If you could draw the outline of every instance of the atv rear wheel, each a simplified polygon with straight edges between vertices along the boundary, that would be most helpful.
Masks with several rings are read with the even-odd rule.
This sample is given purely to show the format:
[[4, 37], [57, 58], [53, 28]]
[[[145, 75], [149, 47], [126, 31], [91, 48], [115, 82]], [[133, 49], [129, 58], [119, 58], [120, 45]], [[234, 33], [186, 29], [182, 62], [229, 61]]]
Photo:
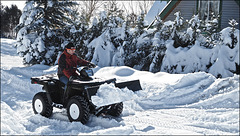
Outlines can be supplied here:
[[53, 107], [49, 104], [46, 92], [40, 92], [36, 94], [35, 95], [33, 98], [32, 102], [33, 110], [35, 114], [41, 114], [42, 116], [49, 117], [52, 115]]
[[107, 113], [112, 116], [116, 117], [120, 116], [123, 110], [123, 103], [121, 102], [122, 103], [113, 104]]
[[67, 113], [68, 117], [71, 122], [74, 121], [80, 121], [82, 124], [86, 124], [89, 119], [89, 113], [90, 111], [88, 103], [83, 97], [79, 96], [73, 96], [69, 101], [67, 105]]

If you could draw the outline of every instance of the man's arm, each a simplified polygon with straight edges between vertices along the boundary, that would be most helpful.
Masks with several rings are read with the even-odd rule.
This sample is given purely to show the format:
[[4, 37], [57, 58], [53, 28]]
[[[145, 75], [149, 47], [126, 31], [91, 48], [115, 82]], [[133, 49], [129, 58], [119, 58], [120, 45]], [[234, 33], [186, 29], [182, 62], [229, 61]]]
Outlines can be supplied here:
[[76, 57], [78, 66], [79, 65], [84, 66], [88, 66], [88, 65], [90, 62], [86, 60], [82, 59], [77, 56]]

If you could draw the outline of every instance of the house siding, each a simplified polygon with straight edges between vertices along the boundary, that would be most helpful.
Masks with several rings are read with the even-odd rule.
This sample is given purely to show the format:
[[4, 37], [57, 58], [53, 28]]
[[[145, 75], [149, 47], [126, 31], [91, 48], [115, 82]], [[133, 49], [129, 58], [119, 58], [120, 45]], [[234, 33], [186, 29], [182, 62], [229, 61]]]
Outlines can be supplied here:
[[238, 30], [239, 28], [240, 23], [239, 12], [239, 5], [233, 0], [223, 0], [222, 3], [222, 9], [221, 24], [221, 29], [225, 28], [226, 27], [230, 27], [230, 25], [228, 23], [230, 19], [235, 19], [239, 24], [237, 26]]
[[187, 0], [181, 0], [180, 2], [166, 18], [164, 21], [172, 20], [172, 21], [177, 17], [174, 14], [179, 11], [181, 12], [181, 16], [185, 19], [183, 20], [187, 20], [191, 19], [194, 14], [196, 14], [197, 10], [196, 12], [197, 1]]

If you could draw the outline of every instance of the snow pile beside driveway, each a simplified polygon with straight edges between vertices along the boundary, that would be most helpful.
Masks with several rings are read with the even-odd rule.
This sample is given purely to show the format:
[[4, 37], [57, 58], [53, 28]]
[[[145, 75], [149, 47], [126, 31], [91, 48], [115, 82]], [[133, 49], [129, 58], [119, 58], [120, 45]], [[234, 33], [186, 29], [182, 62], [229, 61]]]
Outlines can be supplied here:
[[[91, 115], [88, 123], [85, 125], [79, 122], [69, 122], [65, 109], [58, 109], [54, 108], [53, 114], [50, 118], [46, 118], [39, 115], [34, 114], [32, 108], [32, 99], [34, 95], [42, 90], [42, 86], [31, 84], [30, 78], [34, 76], [40, 76], [44, 74], [55, 73], [57, 70], [57, 66], [50, 67], [45, 65], [23, 66], [20, 62], [21, 58], [17, 57], [16, 50], [13, 45], [15, 40], [1, 39], [1, 135], [98, 135], [105, 135], [109, 134], [120, 135], [181, 135], [239, 135], [239, 74], [232, 77], [217, 79], [210, 74], [203, 72], [199, 72], [187, 74], [170, 74], [162, 72], [153, 74], [149, 72], [136, 70], [125, 66], [119, 67], [112, 67], [98, 68], [94, 69], [95, 76], [106, 78], [116, 78], [118, 82], [139, 79], [143, 90], [134, 93], [129, 90], [116, 88], [111, 85], [102, 85], [98, 95], [94, 99], [100, 103], [107, 103], [106, 99], [119, 101], [124, 99], [123, 105], [124, 105], [123, 111], [121, 116], [117, 118], [100, 116], [98, 117]], [[10, 63], [6, 60], [15, 60], [16, 62]]]
[[[213, 75], [203, 72], [199, 72], [186, 74], [182, 74], [175, 77], [174, 74], [169, 74], [160, 72], [155, 74], [149, 72], [139, 71], [123, 66], [121, 67], [109, 67], [103, 68], [95, 74], [103, 78], [105, 76], [110, 78], [115, 77], [119, 80], [123, 80], [127, 81], [129, 76], [129, 79], [140, 79], [143, 90], [134, 93], [130, 91], [125, 89], [120, 89], [113, 86], [115, 85], [108, 85], [106, 84], [101, 86], [97, 95], [93, 97], [96, 104], [98, 102], [102, 103], [100, 105], [104, 105], [102, 102], [105, 100], [107, 105], [107, 101], [116, 102], [131, 100], [133, 99], [146, 108], [157, 107], [179, 107], [210, 108], [239, 108], [239, 76], [235, 75], [232, 77], [220, 79], [216, 79]], [[128, 71], [125, 73], [130, 73], [130, 75], [119, 76], [115, 73], [121, 73], [122, 70]], [[162, 82], [163, 79], [166, 82]], [[133, 72], [128, 72], [129, 71], [135, 71]], [[221, 96], [224, 95], [224, 97]]]

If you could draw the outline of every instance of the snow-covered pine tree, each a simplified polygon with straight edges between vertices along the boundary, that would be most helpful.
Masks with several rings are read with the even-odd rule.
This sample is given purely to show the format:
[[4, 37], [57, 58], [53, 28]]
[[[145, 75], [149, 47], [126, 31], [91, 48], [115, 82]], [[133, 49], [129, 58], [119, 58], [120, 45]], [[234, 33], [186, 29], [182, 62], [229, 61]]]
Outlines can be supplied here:
[[156, 18], [156, 22], [153, 26], [154, 30], [155, 29], [153, 33], [154, 35], [153, 39], [152, 37], [152, 42], [153, 48], [151, 54], [148, 56], [150, 57], [152, 61], [150, 65], [149, 70], [151, 72], [159, 72], [161, 70], [162, 60], [165, 54], [166, 49], [165, 42], [163, 35], [161, 35], [161, 29], [163, 25], [163, 23], [161, 19], [160, 18]]
[[[117, 8], [117, 4], [113, 1], [114, 2], [110, 2], [106, 10], [102, 12], [101, 12], [99, 21], [98, 23], [100, 27], [98, 30], [103, 33], [99, 36], [90, 43], [88, 47], [90, 48], [89, 52], [93, 52], [91, 51], [94, 50], [92, 61], [93, 62], [101, 67], [105, 66], [116, 65], [123, 65], [123, 63], [120, 64], [120, 63], [116, 61], [116, 58], [120, 59], [119, 58], [115, 56], [115, 60], [113, 62], [113, 57], [115, 53], [120, 51], [118, 50], [121, 50], [122, 43], [123, 43], [121, 27], [124, 21], [122, 17], [122, 11]], [[88, 57], [90, 56], [88, 53]]]
[[[176, 17], [174, 22], [170, 22], [166, 23], [165, 21], [163, 28], [164, 28], [167, 23], [167, 26], [172, 26], [172, 29], [168, 29], [171, 31], [167, 31], [167, 34], [170, 33], [174, 34], [170, 36], [169, 35], [169, 40], [165, 41], [164, 45], [165, 44], [167, 48], [162, 64], [161, 71], [172, 73], [185, 73], [203, 71], [207, 71], [207, 66], [211, 62], [209, 62], [211, 55], [211, 50], [207, 51], [205, 48], [201, 48], [200, 46], [202, 41], [201, 40], [202, 37], [200, 33], [199, 27], [201, 26], [201, 22], [198, 17], [199, 16], [195, 15], [188, 21], [184, 22], [180, 15], [180, 12], [175, 12]], [[185, 27], [187, 23], [188, 28], [185, 28]], [[203, 56], [201, 52], [205, 52]]]
[[123, 41], [122, 37], [121, 36], [122, 31], [120, 30], [123, 28], [121, 28], [124, 21], [123, 18], [123, 11], [118, 8], [117, 5], [116, 1], [111, 1], [113, 2], [109, 2], [109, 8], [107, 13], [108, 19], [107, 29], [105, 30], [109, 31], [111, 37], [111, 41], [115, 47], [116, 48], [122, 45]]
[[137, 42], [135, 36], [136, 36], [135, 29], [131, 29], [131, 28], [133, 24], [132, 19], [127, 17], [126, 26], [126, 27], [129, 27], [124, 30], [127, 30], [125, 34], [125, 38], [123, 46], [124, 50], [124, 63], [126, 66], [133, 67], [135, 64], [133, 59], [136, 57], [134, 57], [134, 53], [136, 50], [136, 44]]
[[[91, 61], [101, 67], [108, 66], [110, 66], [112, 61], [113, 53], [115, 50], [115, 48], [112, 42], [111, 41], [110, 26], [114, 24], [109, 25], [109, 22], [108, 22], [106, 28], [103, 28], [103, 30], [102, 34], [92, 41], [91, 42], [88, 46], [89, 49], [93, 51], [88, 51], [90, 52], [94, 51], [92, 59]], [[107, 12], [103, 11], [101, 14], [101, 18], [108, 18], [105, 13]], [[104, 19], [101, 23], [105, 24], [108, 19]]]
[[95, 17], [94, 17], [91, 23], [91, 25], [88, 30], [88, 42], [90, 42], [94, 39], [101, 35], [102, 29], [102, 24], [100, 23], [99, 22], [97, 18]]
[[234, 72], [235, 73], [239, 74], [240, 65], [239, 58], [239, 30], [234, 28], [239, 23], [235, 22], [237, 21], [233, 19], [229, 21], [229, 23], [231, 26], [224, 29], [220, 32], [220, 37], [221, 41], [220, 42], [215, 48], [216, 51], [212, 58], [212, 62], [213, 64], [210, 68], [209, 73], [213, 74], [215, 76], [220, 78], [223, 77], [223, 78], [226, 77], [233, 76]]
[[24, 64], [45, 64], [49, 65], [53, 64], [56, 60], [60, 50], [64, 47], [61, 46], [64, 40], [64, 36], [62, 34], [61, 29], [65, 27], [67, 24], [71, 23], [71, 19], [66, 14], [70, 15], [72, 11], [70, 7], [78, 4], [75, 2], [69, 1], [47, 0], [40, 0], [42, 1], [35, 0], [31, 0], [33, 1], [28, 1], [26, 5], [23, 10], [23, 13], [20, 19], [19, 25], [16, 27], [18, 31], [17, 38], [17, 51], [19, 55], [23, 57]]
[[123, 24], [121, 30], [121, 38], [123, 41], [121, 46], [119, 47], [118, 48], [118, 52], [121, 57], [121, 63], [128, 66], [131, 66], [132, 60], [129, 61], [129, 59], [132, 53], [135, 51], [136, 47], [136, 42], [137, 41], [133, 40], [134, 31], [131, 31], [131, 27], [130, 22], [128, 22], [129, 20], [127, 19]]
[[88, 42], [89, 44], [87, 45], [88, 49], [88, 54], [87, 52], [86, 57], [88, 60], [92, 60], [93, 58], [94, 53], [95, 49], [95, 42], [97, 42], [93, 40], [95, 40], [101, 35], [102, 35], [105, 30], [106, 30], [108, 22], [108, 19], [106, 11], [103, 11], [99, 13], [99, 19], [95, 18], [93, 20], [92, 25], [88, 31]]
[[197, 16], [193, 16], [193, 17], [188, 23], [190, 24], [185, 33], [181, 33], [180, 37], [184, 37], [186, 33], [190, 37], [187, 37], [187, 41], [193, 41], [191, 45], [187, 45], [186, 47], [181, 47], [175, 48], [173, 45], [173, 41], [169, 40], [165, 43], [167, 48], [165, 57], [164, 57], [162, 66], [161, 71], [172, 73], [186, 73], [202, 71], [208, 72], [218, 77], [226, 77], [233, 76], [234, 73], [239, 73], [239, 30], [233, 28], [236, 24], [236, 22], [232, 20], [230, 22], [232, 28], [229, 27], [222, 30], [220, 34], [219, 40], [213, 38], [215, 33], [209, 35], [210, 39], [214, 39], [216, 41], [212, 42], [213, 46], [211, 48], [202, 46], [202, 45], [207, 43], [205, 38], [200, 33], [199, 26], [201, 26], [200, 21]]
[[149, 70], [149, 68], [151, 61], [149, 57], [148, 56], [151, 52], [151, 46], [152, 44], [150, 36], [149, 38], [149, 33], [147, 32], [145, 28], [144, 17], [144, 12], [142, 12], [137, 18], [135, 30], [133, 34], [132, 41], [130, 46], [126, 52], [128, 52], [128, 53], [125, 59], [125, 65], [141, 70]]
[[136, 32], [137, 34], [135, 35], [140, 35], [144, 33], [145, 31], [144, 30], [145, 26], [144, 19], [145, 15], [143, 11], [141, 13], [137, 18], [136, 27], [135, 26]]
[[162, 22], [164, 24], [157, 24], [161, 26], [160, 28], [161, 29], [157, 31], [160, 32], [161, 37], [166, 41], [169, 40], [174, 40], [174, 44], [177, 44], [172, 46], [176, 47], [174, 46], [178, 47], [179, 46], [178, 41], [180, 37], [179, 37], [181, 32], [183, 31], [185, 27], [183, 26], [185, 25], [183, 20], [183, 16], [182, 18], [181, 15], [180, 11], [174, 14], [176, 17], [174, 21], [168, 20], [170, 21]]
[[[176, 48], [181, 47], [186, 47], [193, 44], [190, 40], [189, 37], [190, 37], [189, 35], [186, 31], [186, 23], [184, 21], [180, 11], [179, 11], [174, 14], [176, 17], [173, 24], [173, 29], [172, 36], [171, 34], [173, 41], [174, 39], [174, 44], [172, 45]], [[190, 29], [189, 29], [190, 31], [192, 30]], [[189, 28], [191, 28], [190, 26]]]
[[202, 46], [206, 47], [207, 48], [212, 49], [220, 39], [219, 27], [218, 23], [219, 25], [219, 21], [220, 17], [219, 19], [220, 16], [219, 15], [215, 16], [213, 13], [210, 20], [201, 21], [201, 30], [204, 37], [204, 40], [202, 40], [201, 45]]
[[188, 41], [185, 43], [188, 43], [188, 45], [194, 45], [196, 40], [199, 38], [201, 32], [200, 28], [201, 24], [201, 20], [199, 19], [198, 15], [193, 15], [193, 16], [189, 21], [185, 21], [188, 23], [188, 27], [186, 31], [182, 37], [180, 37], [184, 40], [182, 41]]
[[108, 13], [109, 13], [109, 25], [108, 25], [110, 29], [109, 30], [111, 37], [111, 41], [113, 44], [115, 48], [113, 56], [111, 65], [116, 66], [120, 66], [124, 65], [124, 47], [126, 43], [125, 41], [127, 37], [126, 36], [128, 35], [126, 35], [128, 27], [127, 27], [125, 22], [123, 18], [123, 10], [122, 10], [118, 8], [116, 3], [114, 1], [111, 5], [111, 7]]
[[115, 39], [116, 39], [116, 42], [114, 42], [116, 47], [116, 49], [113, 57], [112, 64], [110, 65], [117, 66], [121, 66], [125, 65], [124, 62], [125, 57], [125, 53], [124, 49], [126, 49], [127, 45], [128, 47], [130, 43], [129, 38], [130, 35], [128, 31], [128, 25], [127, 27], [126, 22], [124, 22], [122, 26], [123, 27], [120, 27], [117, 31], [119, 32]]

